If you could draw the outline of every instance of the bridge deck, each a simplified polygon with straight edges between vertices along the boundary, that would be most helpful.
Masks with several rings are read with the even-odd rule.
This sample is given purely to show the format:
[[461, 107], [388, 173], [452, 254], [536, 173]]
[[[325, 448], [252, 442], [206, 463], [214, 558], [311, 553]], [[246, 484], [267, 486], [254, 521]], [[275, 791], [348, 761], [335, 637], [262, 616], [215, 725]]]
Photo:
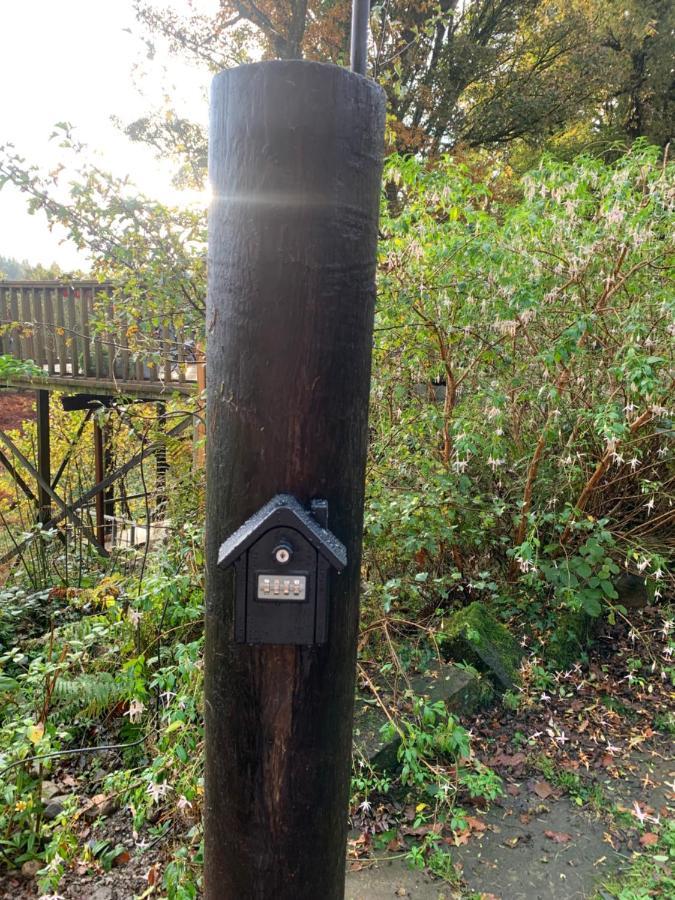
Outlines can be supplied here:
[[144, 333], [123, 301], [116, 300], [112, 285], [91, 281], [0, 281], [0, 355], [7, 354], [23, 361], [32, 361], [42, 374], [11, 376], [4, 384], [20, 387], [36, 387], [49, 390], [72, 390], [96, 394], [154, 395], [171, 392], [191, 393], [197, 390], [198, 370], [204, 363], [196, 359], [196, 347], [188, 342], [183, 328], [174, 328], [170, 322], [161, 322], [150, 336]]

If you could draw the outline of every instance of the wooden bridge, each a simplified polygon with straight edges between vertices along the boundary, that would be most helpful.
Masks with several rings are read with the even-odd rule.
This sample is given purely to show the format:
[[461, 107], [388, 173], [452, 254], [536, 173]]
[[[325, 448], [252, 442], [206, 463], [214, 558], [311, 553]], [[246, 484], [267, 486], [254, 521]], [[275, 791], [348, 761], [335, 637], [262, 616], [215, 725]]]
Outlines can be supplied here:
[[44, 375], [11, 377], [16, 386], [33, 386], [48, 390], [80, 390], [92, 394], [121, 394], [150, 397], [169, 392], [192, 393], [197, 390], [203, 362], [197, 359], [197, 347], [183, 328], [175, 329], [169, 321], [162, 321], [150, 336], [138, 327], [126, 301], [117, 299], [112, 285], [90, 281], [65, 282], [57, 281], [0, 281], [0, 355], [8, 354], [19, 360], [33, 362]]
[[[0, 462], [35, 509], [35, 521], [50, 529], [65, 520], [104, 556], [108, 556], [115, 530], [115, 486], [148, 456], [156, 457], [159, 481], [164, 481], [167, 464], [166, 441], [193, 426], [197, 437], [203, 437], [203, 420], [184, 413], [173, 427], [167, 428], [165, 403], [173, 394], [198, 394], [205, 386], [205, 362], [191, 336], [168, 320], [162, 320], [148, 332], [133, 314], [143, 303], [120, 298], [112, 285], [93, 281], [0, 281], [0, 354], [34, 366], [17, 368], [16, 374], [3, 374], [0, 388], [31, 389], [37, 393], [37, 458], [34, 466], [7, 433], [0, 429]], [[111, 456], [106, 426], [91, 418], [96, 407], [109, 407], [125, 397], [154, 402], [164, 439], [143, 446], [132, 458], [112, 471], [109, 463]], [[93, 424], [95, 484], [67, 503], [57, 491], [58, 483], [90, 420]], [[64, 410], [88, 410], [54, 476], [50, 448], [50, 392], [61, 391]], [[0, 565], [18, 554], [32, 540], [30, 536], [0, 557]], [[83, 521], [81, 512], [94, 506], [95, 526]], [[197, 456], [197, 464], [202, 464], [201, 451]]]

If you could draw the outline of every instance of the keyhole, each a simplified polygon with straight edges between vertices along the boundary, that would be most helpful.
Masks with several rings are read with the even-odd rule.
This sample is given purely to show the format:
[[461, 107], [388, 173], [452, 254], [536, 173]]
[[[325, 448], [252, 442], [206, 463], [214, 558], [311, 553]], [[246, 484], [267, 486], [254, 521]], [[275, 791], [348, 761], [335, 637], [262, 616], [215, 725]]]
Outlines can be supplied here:
[[274, 557], [278, 564], [284, 565], [288, 563], [291, 557], [291, 548], [286, 545], [278, 545], [273, 552]]

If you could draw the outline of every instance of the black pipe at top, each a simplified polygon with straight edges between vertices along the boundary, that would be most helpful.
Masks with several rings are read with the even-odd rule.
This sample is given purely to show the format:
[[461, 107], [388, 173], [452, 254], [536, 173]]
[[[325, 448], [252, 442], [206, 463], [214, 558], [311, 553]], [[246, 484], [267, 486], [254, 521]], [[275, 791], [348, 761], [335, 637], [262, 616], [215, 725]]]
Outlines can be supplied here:
[[367, 67], [367, 49], [369, 26], [370, 0], [353, 0], [351, 30], [351, 42], [350, 65], [352, 71], [365, 76]]

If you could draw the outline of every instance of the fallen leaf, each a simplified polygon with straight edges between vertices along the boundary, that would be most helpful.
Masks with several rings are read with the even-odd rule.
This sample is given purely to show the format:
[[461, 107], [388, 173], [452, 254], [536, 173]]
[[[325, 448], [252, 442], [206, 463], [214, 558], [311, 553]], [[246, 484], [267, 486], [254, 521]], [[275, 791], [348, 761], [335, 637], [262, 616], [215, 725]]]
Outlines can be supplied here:
[[506, 793], [514, 797], [518, 795], [520, 791], [520, 789], [518, 785], [510, 783], [506, 787]]
[[546, 830], [544, 833], [545, 836], [551, 840], [556, 843], [566, 843], [572, 840], [572, 835], [562, 832], [558, 832], [550, 830]]
[[555, 792], [551, 785], [544, 781], [535, 783], [533, 789], [534, 791], [540, 799], [545, 800]]
[[521, 836], [513, 836], [515, 837], [508, 838], [503, 841], [504, 846], [514, 849], [521, 840]]
[[38, 722], [37, 724], [29, 726], [27, 730], [27, 736], [31, 743], [36, 744], [41, 740], [44, 734], [44, 723]]
[[640, 837], [639, 842], [641, 846], [652, 846], [658, 843], [658, 834], [648, 832], [644, 834]]

